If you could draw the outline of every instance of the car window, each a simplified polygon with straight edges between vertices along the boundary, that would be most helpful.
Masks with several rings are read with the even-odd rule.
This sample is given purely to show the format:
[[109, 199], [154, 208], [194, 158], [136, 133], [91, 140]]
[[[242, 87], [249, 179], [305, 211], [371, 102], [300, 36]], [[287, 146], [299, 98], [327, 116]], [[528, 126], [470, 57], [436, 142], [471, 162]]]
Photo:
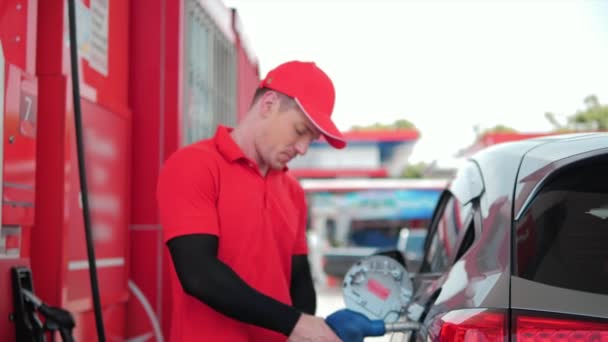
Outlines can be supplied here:
[[608, 159], [604, 159], [577, 165], [569, 168], [553, 176], [536, 196], [527, 210], [515, 225], [515, 257], [516, 261], [515, 274], [526, 279], [559, 287], [608, 295], [608, 183], [605, 178], [608, 173]]
[[466, 225], [470, 220], [472, 206], [471, 202], [464, 205], [458, 201], [455, 197], [449, 195], [444, 201], [443, 207], [435, 226], [431, 227], [432, 235], [429, 242], [425, 260], [426, 266], [423, 271], [435, 273], [436, 272], [443, 272], [450, 264], [454, 257], [459, 239]]

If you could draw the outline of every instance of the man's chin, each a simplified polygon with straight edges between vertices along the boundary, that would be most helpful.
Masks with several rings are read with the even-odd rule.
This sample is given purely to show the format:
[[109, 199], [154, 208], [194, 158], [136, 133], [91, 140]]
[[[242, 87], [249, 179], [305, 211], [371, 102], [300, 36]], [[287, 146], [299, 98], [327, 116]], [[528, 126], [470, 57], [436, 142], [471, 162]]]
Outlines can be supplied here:
[[277, 170], [282, 170], [287, 166], [287, 162], [284, 162], [278, 161], [272, 165], [272, 169]]

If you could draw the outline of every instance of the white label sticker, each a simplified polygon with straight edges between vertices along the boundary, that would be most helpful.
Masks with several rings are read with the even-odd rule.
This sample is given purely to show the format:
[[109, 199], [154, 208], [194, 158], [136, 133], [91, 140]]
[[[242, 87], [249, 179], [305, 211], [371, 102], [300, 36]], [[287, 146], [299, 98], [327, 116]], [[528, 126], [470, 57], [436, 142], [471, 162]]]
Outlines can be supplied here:
[[[90, 10], [80, 1], [76, 1], [76, 29], [77, 33], [76, 40], [77, 38], [78, 51], [79, 57], [88, 61], [91, 47], [90, 40], [91, 42], [91, 24], [90, 26], [91, 19]], [[66, 36], [69, 41], [69, 32], [66, 31]]]
[[89, 65], [94, 69], [105, 76], [108, 76], [108, 72], [109, 20], [109, 0], [91, 0], [90, 5], [90, 40]]

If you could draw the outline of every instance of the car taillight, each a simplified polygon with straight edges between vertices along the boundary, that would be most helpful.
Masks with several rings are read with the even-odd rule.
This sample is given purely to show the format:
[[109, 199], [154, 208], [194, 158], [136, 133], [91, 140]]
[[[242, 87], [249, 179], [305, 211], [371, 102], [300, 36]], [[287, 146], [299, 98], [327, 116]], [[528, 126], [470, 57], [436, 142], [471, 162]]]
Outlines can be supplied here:
[[508, 323], [506, 311], [501, 311], [485, 309], [465, 309], [448, 312], [436, 319], [429, 329], [430, 340], [437, 342], [455, 341], [460, 342], [506, 342], [509, 334], [517, 342], [608, 342], [608, 319], [590, 319], [572, 316], [557, 316], [551, 313], [513, 310], [511, 318], [511, 332], [509, 333]]
[[460, 310], [452, 311], [440, 317], [431, 328], [429, 332], [430, 336], [433, 341], [476, 342], [502, 342], [506, 341], [507, 324], [506, 319], [507, 315], [502, 312], [492, 311], [484, 309], [466, 309]]
[[608, 322], [601, 322], [589, 321], [576, 318], [552, 317], [541, 316], [534, 313], [533, 314], [514, 311], [513, 318], [513, 328], [517, 342], [543, 342], [548, 341], [563, 342], [608, 342]]

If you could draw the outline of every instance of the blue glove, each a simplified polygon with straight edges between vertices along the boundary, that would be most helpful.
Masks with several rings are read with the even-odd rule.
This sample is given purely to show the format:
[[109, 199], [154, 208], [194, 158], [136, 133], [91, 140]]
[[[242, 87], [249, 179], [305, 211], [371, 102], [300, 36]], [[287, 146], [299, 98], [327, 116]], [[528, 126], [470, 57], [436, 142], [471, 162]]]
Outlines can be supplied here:
[[385, 334], [385, 328], [384, 321], [380, 320], [371, 320], [362, 314], [348, 309], [343, 309], [330, 314], [325, 320], [335, 333], [341, 338], [343, 342], [363, 342], [363, 338], [369, 336], [381, 336]]

